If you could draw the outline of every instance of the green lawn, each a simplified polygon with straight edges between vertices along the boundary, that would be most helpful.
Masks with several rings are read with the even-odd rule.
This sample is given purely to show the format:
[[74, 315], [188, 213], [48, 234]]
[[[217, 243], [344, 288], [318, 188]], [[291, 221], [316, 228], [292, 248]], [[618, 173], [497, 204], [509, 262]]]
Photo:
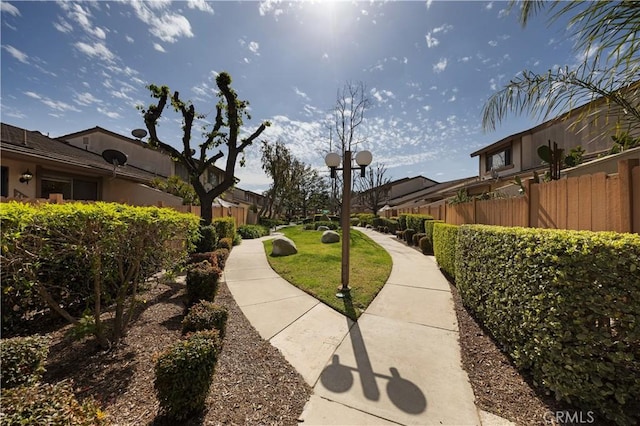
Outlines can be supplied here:
[[382, 247], [357, 230], [351, 230], [350, 280], [351, 298], [341, 299], [336, 297], [337, 290], [341, 285], [341, 251], [342, 243], [324, 244], [320, 242], [322, 231], [304, 230], [299, 226], [280, 229], [284, 234], [295, 242], [298, 251], [296, 255], [280, 257], [270, 257], [272, 246], [270, 239], [264, 242], [265, 248], [270, 266], [283, 278], [331, 307], [355, 320], [371, 302], [389, 277], [392, 265], [391, 257]]

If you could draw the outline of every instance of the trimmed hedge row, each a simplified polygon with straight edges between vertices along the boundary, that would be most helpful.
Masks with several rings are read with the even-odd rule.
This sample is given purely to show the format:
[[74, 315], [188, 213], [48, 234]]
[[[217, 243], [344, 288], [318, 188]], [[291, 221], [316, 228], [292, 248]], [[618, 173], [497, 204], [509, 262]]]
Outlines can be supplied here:
[[[535, 383], [554, 392], [557, 397], [585, 409], [594, 409], [610, 420], [620, 424], [637, 424], [640, 420], [640, 271], [640, 236], [633, 234], [496, 227], [477, 225], [459, 227], [437, 223], [434, 228], [434, 248], [438, 262], [445, 271], [454, 276], [464, 304], [489, 331], [510, 356], [518, 367], [532, 372]], [[453, 252], [455, 268], [451, 270]]]
[[35, 335], [28, 337], [18, 337], [7, 339], [2, 339], [0, 343], [0, 384], [3, 390], [22, 385], [32, 385], [38, 382], [45, 370], [45, 364], [49, 349], [49, 338], [43, 336]]

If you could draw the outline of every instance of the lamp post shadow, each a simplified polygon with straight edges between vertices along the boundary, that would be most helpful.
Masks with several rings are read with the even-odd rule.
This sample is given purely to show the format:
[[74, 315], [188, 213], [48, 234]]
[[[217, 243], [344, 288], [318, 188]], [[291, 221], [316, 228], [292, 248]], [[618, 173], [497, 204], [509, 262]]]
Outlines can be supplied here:
[[[390, 375], [383, 374], [374, 372], [371, 363], [358, 322], [355, 322], [348, 332], [355, 358], [356, 367], [351, 367], [340, 363], [339, 355], [334, 354], [331, 363], [323, 369], [320, 378], [322, 385], [327, 389], [336, 393], [343, 393], [349, 391], [354, 385], [354, 372], [358, 373], [364, 397], [368, 400], [376, 402], [380, 400], [380, 391], [376, 379], [387, 379], [386, 391], [390, 401], [399, 409], [406, 413], [416, 415], [425, 411], [427, 407], [427, 401], [424, 394], [417, 385], [401, 376], [397, 368], [389, 367]], [[343, 298], [347, 312], [354, 310], [350, 298]]]

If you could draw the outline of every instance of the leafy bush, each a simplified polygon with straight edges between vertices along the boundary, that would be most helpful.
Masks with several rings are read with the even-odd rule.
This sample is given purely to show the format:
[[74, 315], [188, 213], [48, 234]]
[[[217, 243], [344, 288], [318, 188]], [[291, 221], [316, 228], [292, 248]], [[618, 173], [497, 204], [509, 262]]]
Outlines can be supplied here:
[[439, 223], [445, 223], [441, 220], [426, 220], [424, 226], [425, 224], [425, 236], [428, 240], [428, 245], [425, 241], [424, 245], [426, 252], [423, 249], [423, 253], [429, 255], [434, 255], [433, 248], [433, 234], [434, 224]]
[[413, 236], [416, 232], [416, 230], [414, 229], [409, 228], [404, 231], [404, 238], [407, 245], [411, 246], [413, 243]]
[[212, 252], [216, 248], [218, 241], [218, 235], [215, 226], [211, 225], [206, 225], [204, 226], [200, 226], [199, 231], [199, 237], [195, 245], [195, 251], [198, 253]]
[[384, 232], [395, 234], [398, 229], [399, 231], [399, 225], [397, 220], [392, 219], [382, 218], [382, 223], [385, 228], [388, 230]]
[[428, 255], [432, 255], [433, 253], [433, 247], [431, 241], [428, 237], [424, 236], [419, 240], [418, 245], [423, 254]]
[[214, 251], [214, 254], [216, 258], [217, 266], [218, 266], [220, 270], [224, 270], [225, 265], [230, 253], [229, 249], [221, 248]]
[[419, 243], [420, 239], [426, 236], [426, 235], [427, 234], [418, 232], [419, 233], [414, 234], [412, 238], [412, 245], [415, 246], [419, 246]]
[[433, 250], [438, 264], [443, 271], [451, 278], [455, 278], [456, 246], [457, 237], [459, 226], [443, 223], [435, 223], [433, 230]]
[[350, 220], [350, 225], [353, 226], [367, 226], [362, 224], [361, 220], [356, 217], [351, 217]]
[[376, 217], [374, 214], [370, 213], [360, 213], [356, 215], [356, 216], [360, 223], [360, 226], [365, 227], [368, 225], [377, 226], [374, 222]]
[[218, 257], [214, 251], [209, 252], [199, 253], [192, 253], [189, 257], [189, 264], [196, 264], [205, 261], [214, 266], [219, 266]]
[[2, 410], [0, 421], [1, 425], [63, 425], [86, 426], [96, 426], [108, 424], [107, 417], [94, 400], [89, 397], [80, 402], [75, 397], [71, 384], [67, 382], [61, 382], [56, 384], [39, 383], [29, 386], [21, 386], [10, 389], [3, 389], [0, 395], [0, 403]]
[[242, 241], [242, 238], [240, 234], [236, 233], [232, 241], [232, 245], [235, 246], [240, 245]]
[[407, 216], [406, 214], [402, 214], [398, 216], [398, 223], [401, 231], [403, 231], [407, 229]]
[[286, 224], [284, 222], [284, 221], [277, 219], [273, 219], [265, 217], [260, 217], [258, 220], [259, 224], [269, 229], [275, 228], [277, 226]]
[[232, 240], [236, 233], [236, 227], [234, 218], [230, 217], [224, 217], [222, 218], [214, 218], [212, 221], [212, 225], [216, 228], [216, 233], [219, 239], [228, 238]]
[[225, 238], [227, 237], [223, 238], [222, 238], [219, 240], [217, 248], [220, 249], [224, 249], [231, 250], [233, 246], [233, 240], [230, 238]]
[[256, 239], [268, 235], [269, 233], [268, 229], [260, 225], [242, 225], [238, 227], [237, 233], [244, 239]]
[[[17, 202], [0, 203], [0, 217], [3, 229], [1, 237], [2, 257], [3, 321], [6, 311], [4, 296], [7, 295], [9, 309], [19, 311], [9, 321], [21, 320], [37, 295], [43, 301], [39, 304], [59, 314], [72, 323], [76, 321], [75, 313], [94, 308], [95, 333], [101, 346], [106, 347], [111, 343], [117, 343], [126, 327], [135, 304], [138, 285], [143, 283], [161, 269], [174, 267], [183, 263], [197, 235], [199, 219], [194, 215], [153, 207], [136, 207], [113, 203], [91, 203], [42, 204], [25, 208]], [[112, 328], [103, 327], [100, 316], [101, 306], [115, 302], [115, 321]], [[16, 213], [27, 213], [17, 219]]]
[[168, 417], [177, 420], [183, 420], [195, 413], [204, 409], [218, 356], [221, 345], [219, 334], [216, 330], [208, 330], [196, 332], [188, 338], [173, 345], [158, 357], [155, 364], [155, 376], [154, 385], [162, 412]]
[[49, 338], [42, 336], [36, 335], [28, 337], [17, 337], [9, 339], [2, 339], [0, 342], [0, 384], [3, 390], [22, 385], [30, 385], [38, 382], [45, 370], [44, 366], [49, 350]]
[[218, 283], [221, 271], [218, 267], [211, 265], [207, 260], [199, 263], [190, 265], [187, 270], [186, 283], [187, 294], [190, 305], [194, 304], [201, 300], [209, 301], [213, 301], [218, 289]]
[[189, 332], [193, 332], [213, 329], [218, 330], [220, 334], [220, 338], [224, 338], [226, 328], [226, 324], [228, 316], [228, 310], [224, 307], [204, 300], [197, 303], [190, 308], [188, 313], [182, 321], [182, 333], [185, 334]]
[[424, 232], [425, 228], [424, 223], [428, 220], [433, 220], [433, 217], [429, 215], [419, 214], [406, 214], [406, 220], [407, 228], [415, 229], [417, 233], [418, 232]]
[[[640, 370], [640, 323], [637, 316], [640, 311], [640, 237], [636, 234], [475, 226], [461, 226], [456, 264], [456, 282], [465, 305], [510, 355], [516, 366], [531, 373], [535, 383], [555, 393], [556, 397], [588, 410], [596, 410], [609, 419], [619, 424], [640, 424], [640, 382], [637, 377]], [[437, 226], [434, 237], [437, 242]]]

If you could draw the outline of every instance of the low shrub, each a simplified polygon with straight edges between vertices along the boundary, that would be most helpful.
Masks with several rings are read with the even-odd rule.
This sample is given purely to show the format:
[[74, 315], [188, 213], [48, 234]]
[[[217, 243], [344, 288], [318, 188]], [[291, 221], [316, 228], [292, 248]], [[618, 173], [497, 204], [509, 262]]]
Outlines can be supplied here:
[[237, 232], [244, 239], [255, 239], [260, 238], [269, 234], [269, 230], [263, 226], [259, 225], [242, 225], [238, 227]]
[[219, 278], [221, 274], [221, 270], [217, 267], [212, 265], [206, 261], [190, 265], [187, 269], [186, 282], [186, 286], [189, 305], [196, 303], [201, 300], [209, 301], [213, 301], [217, 292]]
[[188, 264], [194, 264], [206, 261], [213, 266], [219, 266], [218, 261], [217, 254], [213, 251], [208, 252], [194, 253], [190, 254]]
[[224, 248], [221, 248], [214, 251], [214, 254], [216, 258], [217, 265], [220, 270], [224, 270], [226, 263], [227, 260], [229, 256], [230, 252], [229, 250]]
[[236, 234], [236, 230], [235, 219], [232, 217], [222, 217], [218, 218], [213, 218], [211, 225], [215, 227], [217, 235], [219, 239], [228, 238], [232, 240]]
[[228, 316], [228, 310], [224, 307], [214, 303], [203, 300], [192, 306], [182, 322], [182, 333], [185, 334], [191, 332], [214, 329], [219, 331], [220, 338], [224, 338], [226, 328], [226, 324]]
[[407, 245], [411, 246], [413, 243], [413, 236], [416, 232], [416, 230], [409, 228], [404, 231], [404, 238]]
[[218, 249], [226, 249], [231, 250], [233, 246], [233, 240], [230, 238], [226, 238], [226, 237], [220, 239], [217, 246]]
[[426, 253], [423, 249], [423, 253], [429, 255], [433, 255], [433, 230], [434, 224], [439, 223], [445, 223], [441, 220], [427, 220], [424, 224], [425, 231], [425, 235], [428, 240], [428, 244], [425, 243], [425, 249], [427, 251]]
[[405, 231], [402, 231], [398, 230], [397, 232], [396, 230], [396, 235], [397, 239], [402, 240], [404, 240], [404, 235]]
[[425, 227], [424, 226], [425, 221], [429, 220], [433, 220], [433, 216], [422, 214], [406, 214], [406, 225], [408, 229], [414, 229], [418, 232], [424, 232]]
[[0, 385], [3, 390], [22, 385], [31, 385], [37, 383], [40, 379], [45, 370], [45, 364], [49, 349], [49, 338], [42, 336], [37, 335], [26, 337], [16, 337], [8, 339], [2, 339], [0, 342]]
[[21, 386], [10, 389], [3, 389], [0, 395], [0, 404], [2, 408], [2, 413], [0, 417], [0, 425], [63, 425], [86, 426], [97, 426], [109, 424], [106, 413], [101, 410], [96, 402], [91, 398], [87, 398], [79, 402], [74, 395], [72, 385], [68, 382], [61, 382], [56, 384], [38, 383], [28, 386]]
[[195, 252], [200, 253], [210, 252], [216, 249], [218, 241], [218, 235], [215, 226], [211, 225], [201, 225], [199, 228], [199, 237], [195, 244]]
[[194, 333], [185, 340], [177, 342], [164, 352], [159, 355], [155, 363], [155, 375], [154, 386], [163, 414], [172, 419], [183, 420], [204, 409], [221, 345], [219, 334], [217, 330], [208, 330]]
[[242, 240], [242, 236], [240, 234], [236, 233], [232, 241], [232, 246], [236, 246], [241, 244]]
[[456, 244], [459, 227], [460, 226], [443, 223], [435, 223], [433, 231], [433, 248], [435, 257], [440, 268], [451, 278], [455, 278]]
[[412, 238], [412, 245], [418, 247], [420, 239], [426, 236], [426, 235], [427, 234], [418, 232], [419, 233], [414, 234]]
[[284, 221], [277, 219], [273, 219], [265, 217], [260, 217], [258, 220], [259, 225], [266, 227], [267, 229], [271, 229], [277, 227], [275, 226], [284, 225]]
[[375, 227], [378, 224], [374, 223], [376, 218], [375, 214], [369, 213], [360, 213], [356, 215], [356, 216], [360, 223], [361, 228], [362, 227], [366, 227], [366, 225], [371, 225]]
[[[476, 225], [460, 227], [456, 265], [456, 283], [464, 304], [484, 326], [511, 357], [517, 367], [530, 373], [535, 383], [579, 408], [596, 411], [611, 421], [621, 425], [640, 424], [640, 381], [638, 377], [640, 370], [640, 324], [637, 319], [640, 308], [640, 238], [637, 234], [496, 227]], [[437, 225], [433, 236], [437, 244]]]
[[350, 220], [350, 225], [353, 226], [366, 226], [356, 217], [351, 217]]
[[395, 234], [398, 229], [399, 231], [399, 225], [397, 220], [392, 219], [382, 218], [382, 220], [383, 226], [387, 229], [384, 233], [390, 233]]
[[428, 237], [424, 236], [419, 240], [419, 241], [418, 245], [423, 254], [428, 255], [432, 255], [433, 253], [433, 246], [430, 239]]

